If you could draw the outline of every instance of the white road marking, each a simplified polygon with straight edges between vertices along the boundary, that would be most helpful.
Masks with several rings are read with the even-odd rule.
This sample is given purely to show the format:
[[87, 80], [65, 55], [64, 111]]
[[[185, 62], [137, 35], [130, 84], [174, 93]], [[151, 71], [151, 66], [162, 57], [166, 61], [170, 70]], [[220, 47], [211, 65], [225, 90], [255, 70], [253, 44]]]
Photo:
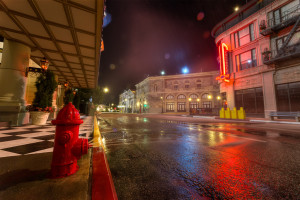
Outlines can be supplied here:
[[255, 139], [244, 137], [239, 136], [231, 134], [229, 134], [230, 136], [237, 137], [243, 139], [256, 141], [261, 142], [267, 142], [267, 141]]

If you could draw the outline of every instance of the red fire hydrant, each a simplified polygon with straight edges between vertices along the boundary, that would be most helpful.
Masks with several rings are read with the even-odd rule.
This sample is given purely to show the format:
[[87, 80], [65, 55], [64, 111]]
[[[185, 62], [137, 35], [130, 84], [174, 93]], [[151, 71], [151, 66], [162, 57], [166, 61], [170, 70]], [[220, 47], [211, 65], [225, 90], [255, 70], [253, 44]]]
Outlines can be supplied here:
[[87, 139], [78, 138], [79, 132], [79, 126], [84, 122], [80, 119], [80, 115], [77, 109], [70, 103], [62, 108], [58, 114], [56, 120], [52, 120], [52, 124], [56, 126], [56, 130], [55, 137], [53, 154], [51, 168], [51, 178], [59, 178], [63, 177], [68, 176], [75, 173], [78, 169], [77, 160], [83, 155], [87, 153], [89, 147]]

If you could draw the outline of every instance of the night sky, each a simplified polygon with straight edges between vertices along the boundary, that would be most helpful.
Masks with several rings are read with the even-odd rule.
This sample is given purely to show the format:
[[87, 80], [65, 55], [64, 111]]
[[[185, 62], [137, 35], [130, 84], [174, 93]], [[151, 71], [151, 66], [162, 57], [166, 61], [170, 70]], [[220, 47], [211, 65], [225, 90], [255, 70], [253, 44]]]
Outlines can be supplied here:
[[180, 74], [182, 66], [188, 66], [191, 73], [205, 71], [218, 70], [217, 55], [216, 47], [214, 41], [211, 35], [211, 31], [214, 26], [233, 12], [235, 6], [241, 6], [246, 3], [246, 0], [106, 0], [106, 10], [111, 16], [111, 22], [103, 29], [104, 50], [101, 55], [100, 73], [99, 83], [101, 87], [107, 86], [110, 90], [105, 99], [105, 103], [118, 103], [118, 96], [126, 89], [135, 89], [135, 85], [147, 77], [160, 75], [160, 70], [165, 70], [167, 75]]

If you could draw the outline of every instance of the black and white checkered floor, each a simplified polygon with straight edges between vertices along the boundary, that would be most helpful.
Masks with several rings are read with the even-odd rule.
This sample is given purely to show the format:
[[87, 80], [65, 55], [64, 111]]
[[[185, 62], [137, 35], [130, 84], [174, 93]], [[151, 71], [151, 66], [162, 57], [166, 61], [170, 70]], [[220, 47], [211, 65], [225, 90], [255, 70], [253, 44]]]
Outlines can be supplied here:
[[[51, 125], [49, 121], [45, 126], [29, 125], [24, 126], [20, 127], [11, 127], [13, 128], [0, 127], [0, 157], [18, 156], [32, 154], [44, 153], [53, 151], [54, 140], [55, 132], [55, 126]], [[80, 125], [79, 137], [86, 138], [90, 137], [93, 130], [93, 117], [90, 116], [83, 119], [84, 123]]]

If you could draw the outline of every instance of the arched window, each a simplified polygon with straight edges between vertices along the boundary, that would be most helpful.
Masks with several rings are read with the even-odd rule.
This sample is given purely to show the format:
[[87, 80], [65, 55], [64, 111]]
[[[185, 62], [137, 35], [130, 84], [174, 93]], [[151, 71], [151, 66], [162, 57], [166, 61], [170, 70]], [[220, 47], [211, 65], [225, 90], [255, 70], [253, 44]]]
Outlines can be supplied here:
[[182, 94], [178, 95], [177, 99], [186, 99], [186, 96]]
[[208, 94], [206, 93], [202, 95], [201, 98], [204, 99], [208, 99]]
[[157, 92], [157, 85], [155, 83], [154, 88], [154, 92]]
[[165, 98], [168, 99], [174, 99], [174, 96], [173, 95], [169, 95]]
[[197, 99], [198, 97], [199, 96], [195, 94], [191, 94], [190, 97], [192, 99]]

